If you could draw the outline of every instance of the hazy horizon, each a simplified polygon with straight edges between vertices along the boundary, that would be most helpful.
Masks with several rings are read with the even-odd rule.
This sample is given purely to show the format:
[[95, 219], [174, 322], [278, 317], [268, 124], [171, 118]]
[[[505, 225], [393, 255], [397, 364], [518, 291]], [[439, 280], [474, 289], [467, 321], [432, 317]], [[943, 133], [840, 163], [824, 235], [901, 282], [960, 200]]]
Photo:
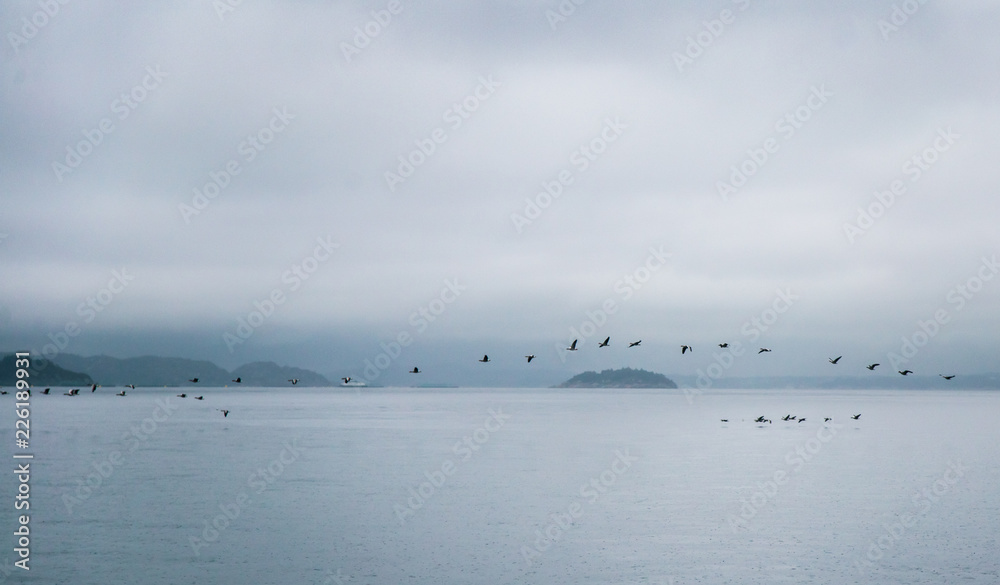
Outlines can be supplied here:
[[[996, 372], [1000, 323], [1000, 267], [992, 141], [1000, 129], [998, 62], [1000, 7], [976, 0], [939, 4], [845, 2], [834, 6], [782, 6], [736, 0], [714, 3], [521, 2], [509, 5], [302, 2], [270, 5], [194, 2], [121, 8], [115, 3], [59, 4], [48, 14], [37, 1], [0, 4], [3, 27], [0, 158], [0, 264], [0, 347], [43, 355], [173, 356], [209, 360], [227, 369], [258, 360], [311, 369], [331, 378], [363, 376], [368, 363], [386, 363], [372, 383], [550, 384], [586, 370], [631, 367], [687, 377], [714, 366], [721, 377], [865, 375], [864, 365], [880, 361], [879, 375]], [[410, 382], [414, 365], [426, 382]], [[561, 351], [577, 337], [579, 352]]]

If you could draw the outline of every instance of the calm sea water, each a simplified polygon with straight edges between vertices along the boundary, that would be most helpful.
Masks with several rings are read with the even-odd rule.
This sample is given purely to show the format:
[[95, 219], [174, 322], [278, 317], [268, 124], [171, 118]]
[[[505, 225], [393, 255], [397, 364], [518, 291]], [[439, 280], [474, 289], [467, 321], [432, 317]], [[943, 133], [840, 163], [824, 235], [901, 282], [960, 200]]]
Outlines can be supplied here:
[[[216, 584], [457, 583], [999, 583], [1000, 393], [965, 391], [711, 391], [687, 398], [680, 391], [329, 389], [196, 389], [181, 400], [178, 390], [134, 390], [122, 399], [108, 389], [72, 398], [56, 393], [31, 399], [31, 572], [13, 567], [15, 538], [8, 535], [2, 580], [47, 583]], [[14, 532], [17, 479], [10, 473], [0, 475], [0, 523]], [[15, 452], [13, 397], [1, 420], [8, 457]], [[786, 413], [807, 418], [804, 423], [780, 421]], [[771, 425], [751, 422], [760, 414], [772, 419]]]

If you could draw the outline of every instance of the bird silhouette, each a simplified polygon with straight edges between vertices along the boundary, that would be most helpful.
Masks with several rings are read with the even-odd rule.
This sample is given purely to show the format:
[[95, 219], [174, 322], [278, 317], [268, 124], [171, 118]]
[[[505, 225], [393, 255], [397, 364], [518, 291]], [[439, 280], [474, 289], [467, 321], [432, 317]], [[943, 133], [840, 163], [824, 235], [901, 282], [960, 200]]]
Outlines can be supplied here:
[[566, 351], [577, 351], [577, 344], [578, 340], [574, 339], [570, 346], [566, 348]]
[[720, 419], [721, 422], [727, 423], [729, 422], [728, 419]]
[[828, 422], [832, 420], [833, 419], [829, 417], [825, 417], [824, 420], [824, 422]]
[[870, 370], [870, 371], [874, 371], [875, 368], [882, 364], [877, 363], [873, 363], [866, 366], [866, 368]]
[[529, 363], [536, 357], [533, 355], [527, 355], [523, 357], [525, 357], [527, 361], [527, 363]]
[[599, 349], [601, 347], [607, 347], [609, 343], [610, 339], [610, 336], [607, 336], [605, 340], [598, 345]]
[[134, 390], [135, 389], [135, 385], [133, 384], [124, 385], [124, 387], [126, 387]]
[[194, 397], [194, 399], [199, 400], [203, 400], [203, 396], [198, 396]]
[[801, 423], [806, 421], [806, 418], [804, 417], [799, 419], [798, 418], [798, 423]]
[[762, 348], [759, 348], [758, 354], [766, 352], [771, 352], [771, 350], [767, 348]]
[[50, 390], [50, 388], [45, 388], [42, 392], [42, 394], [46, 394], [45, 395], [49, 394]]
[[187, 395], [184, 393], [176, 395], [177, 397], [186, 398]]
[[227, 417], [229, 412], [229, 410], [223, 409], [218, 409], [223, 413], [224, 417]]
[[718, 347], [723, 348], [728, 348], [729, 346], [730, 345], [726, 342], [724, 343], [722, 343], [718, 344]]
[[687, 351], [692, 351], [693, 353], [693, 349], [690, 346], [686, 345], [681, 345], [682, 353], [683, 356]]
[[832, 364], [837, 364], [842, 357], [843, 356], [839, 356], [835, 358], [830, 358], [829, 361]]
[[232, 382], [236, 383], [240, 383], [242, 382], [241, 377], [237, 377], [236, 379], [232, 380]]
[[638, 346], [641, 344], [642, 340], [637, 340], [639, 341], [631, 342], [629, 343], [628, 348], [630, 348]]
[[905, 369], [907, 370], [898, 371], [898, 373], [904, 376], [913, 373], [911, 370]]
[[940, 374], [938, 375], [946, 380], [950, 380], [956, 376], [954, 375], [940, 375]]
[[351, 380], [353, 378], [349, 377], [343, 377], [341, 378], [344, 384], [348, 384]]
[[119, 393], [117, 393], [117, 396], [126, 396], [126, 392], [127, 391], [123, 390]]
[[298, 383], [299, 379], [294, 378], [292, 379], [291, 379], [286, 380], [290, 382], [294, 385]]
[[200, 378], [194, 378], [187, 380], [192, 383], [198, 383], [199, 379]]
[[92, 393], [95, 392], [98, 386], [95, 382], [94, 384], [91, 385], [91, 391]]
[[859, 420], [859, 419], [861, 415], [860, 413], [852, 416], [850, 417], [854, 420]]
[[484, 355], [482, 359], [478, 360], [480, 362], [484, 363], [488, 363], [490, 360], [488, 356], [489, 355]]
[[418, 367], [413, 367], [413, 369], [408, 373], [412, 373], [415, 374], [420, 373], [420, 371]]

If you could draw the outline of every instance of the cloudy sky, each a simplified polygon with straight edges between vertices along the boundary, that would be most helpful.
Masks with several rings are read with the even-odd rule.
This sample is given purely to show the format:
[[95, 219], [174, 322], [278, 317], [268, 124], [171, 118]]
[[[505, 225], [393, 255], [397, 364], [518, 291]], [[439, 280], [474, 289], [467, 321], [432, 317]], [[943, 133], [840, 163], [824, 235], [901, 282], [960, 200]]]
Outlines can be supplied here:
[[[630, 366], [692, 376], [716, 363], [714, 375], [859, 374], [873, 361], [926, 374], [997, 371], [1000, 298], [996, 135], [1000, 135], [1000, 7], [990, 1], [783, 3], [754, 1], [672, 2], [268, 2], [199, 1], [123, 7], [117, 3], [4, 2], [0, 7], [3, 38], [0, 107], [0, 349], [124, 356], [155, 354], [212, 360], [228, 369], [257, 359], [310, 368], [332, 377], [350, 375], [386, 384], [413, 384], [410, 367], [421, 366], [421, 381], [486, 385], [551, 384], [586, 369]], [[573, 338], [581, 339], [578, 353], [562, 352]]]

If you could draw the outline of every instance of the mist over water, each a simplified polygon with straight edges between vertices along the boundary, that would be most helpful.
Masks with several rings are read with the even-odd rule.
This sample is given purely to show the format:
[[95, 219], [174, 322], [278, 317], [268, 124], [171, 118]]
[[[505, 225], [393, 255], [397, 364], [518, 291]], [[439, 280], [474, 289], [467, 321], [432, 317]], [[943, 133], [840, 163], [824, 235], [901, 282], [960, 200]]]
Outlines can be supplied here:
[[[33, 396], [32, 576], [51, 583], [694, 583], [997, 582], [995, 512], [1000, 499], [1000, 469], [995, 456], [1000, 432], [990, 419], [1000, 406], [1000, 393], [970, 391], [711, 391], [686, 398], [681, 391], [470, 389], [199, 389], [204, 401], [175, 397], [179, 390], [137, 390], [122, 399], [103, 389], [87, 397]], [[17, 481], [8, 473], [0, 481], [4, 493], [15, 493]], [[7, 506], [1, 521], [14, 527], [13, 506]], [[802, 423], [780, 421], [787, 413], [808, 419]], [[764, 414], [772, 424], [751, 422]]]

